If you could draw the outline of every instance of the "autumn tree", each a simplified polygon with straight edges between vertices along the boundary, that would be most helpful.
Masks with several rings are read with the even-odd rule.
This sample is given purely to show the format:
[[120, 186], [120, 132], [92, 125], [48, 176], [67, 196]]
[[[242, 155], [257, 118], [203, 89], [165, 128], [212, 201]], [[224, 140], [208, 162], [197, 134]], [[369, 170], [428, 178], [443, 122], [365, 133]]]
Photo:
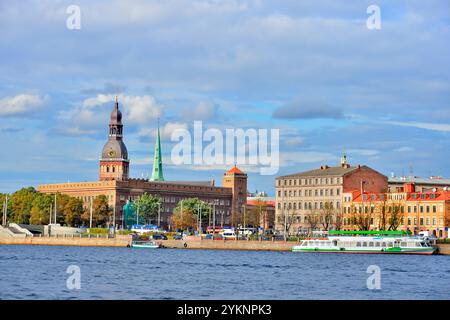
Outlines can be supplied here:
[[183, 229], [191, 227], [197, 227], [198, 225], [199, 213], [203, 227], [208, 224], [208, 220], [209, 216], [212, 212], [211, 205], [197, 198], [187, 198], [189, 199], [184, 199], [178, 203], [174, 210], [172, 218], [172, 223], [174, 227], [179, 229]]
[[66, 202], [63, 210], [65, 223], [69, 226], [74, 226], [78, 227], [82, 224], [83, 204], [82, 200], [79, 199], [74, 197], [69, 197]]
[[[110, 222], [112, 214], [112, 210], [109, 206], [108, 202], [108, 198], [104, 195], [99, 195], [93, 200], [92, 205], [92, 220], [93, 226], [98, 226], [105, 225]], [[81, 217], [83, 221], [87, 224], [89, 224], [90, 218], [90, 208], [86, 209]]]

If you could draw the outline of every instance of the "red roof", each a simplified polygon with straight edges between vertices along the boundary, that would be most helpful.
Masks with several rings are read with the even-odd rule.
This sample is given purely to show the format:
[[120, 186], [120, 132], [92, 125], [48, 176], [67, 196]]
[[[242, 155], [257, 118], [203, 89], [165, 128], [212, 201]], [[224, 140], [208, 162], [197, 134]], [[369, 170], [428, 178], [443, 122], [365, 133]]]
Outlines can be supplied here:
[[[419, 202], [426, 201], [450, 201], [450, 191], [438, 191], [436, 192], [416, 192], [406, 193], [406, 201], [415, 201]], [[389, 193], [363, 193], [367, 197], [365, 202], [378, 201], [388, 200]], [[362, 202], [363, 200], [361, 196], [361, 191], [353, 191], [352, 194], [353, 202]], [[401, 194], [406, 192], [398, 192], [397, 194]], [[405, 201], [404, 200], [396, 200], [399, 201]], [[384, 196], [384, 199], [381, 197]]]
[[257, 200], [250, 200], [245, 203], [248, 205], [249, 205], [253, 206], [258, 205], [258, 203], [258, 201], [260, 205], [261, 204], [263, 204], [267, 206], [271, 206], [275, 207], [275, 201], [271, 201]]
[[237, 168], [236, 165], [225, 173], [230, 174], [244, 174], [244, 172]]

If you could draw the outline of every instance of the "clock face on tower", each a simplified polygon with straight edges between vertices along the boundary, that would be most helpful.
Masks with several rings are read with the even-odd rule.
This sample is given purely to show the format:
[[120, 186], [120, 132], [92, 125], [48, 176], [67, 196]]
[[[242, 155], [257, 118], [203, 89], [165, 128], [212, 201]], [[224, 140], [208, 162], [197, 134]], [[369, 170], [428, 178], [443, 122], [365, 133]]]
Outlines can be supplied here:
[[108, 154], [109, 154], [110, 157], [114, 157], [116, 153], [115, 152], [114, 150], [110, 150]]

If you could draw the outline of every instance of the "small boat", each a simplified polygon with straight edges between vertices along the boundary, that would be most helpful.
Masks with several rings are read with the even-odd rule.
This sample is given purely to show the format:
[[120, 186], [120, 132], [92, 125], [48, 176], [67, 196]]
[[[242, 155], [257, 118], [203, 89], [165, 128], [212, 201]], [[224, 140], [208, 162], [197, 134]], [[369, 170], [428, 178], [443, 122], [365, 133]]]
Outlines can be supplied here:
[[158, 244], [154, 241], [132, 241], [131, 247], [134, 248], [146, 248], [153, 249], [160, 248], [160, 245]]
[[306, 252], [351, 253], [380, 254], [384, 253], [393, 254], [416, 254], [429, 255], [433, 254], [436, 249], [429, 240], [423, 237], [411, 236], [407, 233], [403, 231], [329, 231], [327, 236], [322, 235], [320, 238], [312, 238], [303, 240], [299, 245], [291, 247], [293, 252]]

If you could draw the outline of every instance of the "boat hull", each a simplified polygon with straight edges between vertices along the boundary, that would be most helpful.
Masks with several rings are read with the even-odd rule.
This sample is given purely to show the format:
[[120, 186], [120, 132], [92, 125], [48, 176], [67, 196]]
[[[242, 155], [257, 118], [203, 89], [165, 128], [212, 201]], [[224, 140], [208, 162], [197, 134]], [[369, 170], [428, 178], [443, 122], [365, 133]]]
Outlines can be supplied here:
[[360, 249], [331, 248], [302, 248], [295, 245], [292, 249], [293, 252], [306, 252], [327, 253], [331, 253], [364, 254], [403, 254], [426, 255], [432, 255], [436, 249], [432, 247], [422, 248], [398, 248], [376, 249], [372, 250]]
[[131, 246], [133, 248], [154, 249], [158, 249], [161, 246], [155, 243], [132, 243]]

